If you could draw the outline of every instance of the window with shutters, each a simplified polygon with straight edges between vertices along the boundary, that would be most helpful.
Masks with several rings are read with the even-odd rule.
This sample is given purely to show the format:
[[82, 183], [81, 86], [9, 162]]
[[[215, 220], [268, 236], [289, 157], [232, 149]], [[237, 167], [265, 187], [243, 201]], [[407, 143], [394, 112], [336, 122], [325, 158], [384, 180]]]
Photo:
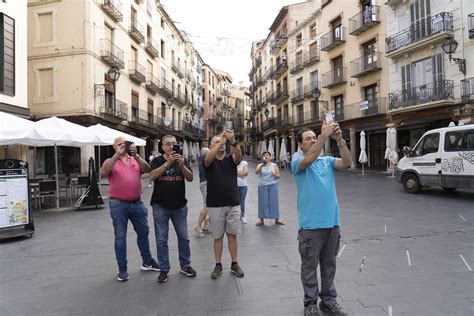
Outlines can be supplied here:
[[132, 104], [132, 119], [136, 121], [138, 120], [139, 112], [139, 96], [138, 92], [132, 90], [131, 94]]
[[148, 99], [148, 120], [149, 122], [153, 122], [153, 117], [154, 113], [153, 111], [154, 103], [152, 99]]
[[0, 12], [0, 34], [1, 32], [0, 41], [0, 93], [13, 96], [15, 93], [15, 21], [10, 17]]

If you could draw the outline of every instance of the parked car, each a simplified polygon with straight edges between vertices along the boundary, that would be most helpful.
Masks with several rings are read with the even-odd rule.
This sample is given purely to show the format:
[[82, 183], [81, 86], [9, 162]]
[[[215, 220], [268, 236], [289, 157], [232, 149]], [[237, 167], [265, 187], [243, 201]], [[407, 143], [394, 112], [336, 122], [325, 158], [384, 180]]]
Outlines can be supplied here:
[[399, 162], [395, 172], [398, 181], [402, 183], [404, 190], [409, 193], [417, 193], [425, 186], [440, 186], [449, 191], [453, 191], [459, 188], [474, 189], [474, 124], [470, 125], [456, 126], [431, 130], [426, 132], [416, 144], [413, 150], [407, 148], [405, 156]]

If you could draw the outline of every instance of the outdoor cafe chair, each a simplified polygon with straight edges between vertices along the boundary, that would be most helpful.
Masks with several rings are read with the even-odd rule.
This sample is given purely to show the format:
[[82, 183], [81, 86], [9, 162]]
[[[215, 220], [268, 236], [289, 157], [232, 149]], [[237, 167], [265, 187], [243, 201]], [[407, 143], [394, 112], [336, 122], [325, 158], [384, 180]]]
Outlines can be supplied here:
[[53, 199], [56, 195], [56, 181], [52, 180], [48, 180], [44, 181], [40, 181], [39, 184], [38, 198], [39, 200], [39, 209], [41, 212], [41, 207], [43, 199], [47, 197], [49, 198], [53, 197]]

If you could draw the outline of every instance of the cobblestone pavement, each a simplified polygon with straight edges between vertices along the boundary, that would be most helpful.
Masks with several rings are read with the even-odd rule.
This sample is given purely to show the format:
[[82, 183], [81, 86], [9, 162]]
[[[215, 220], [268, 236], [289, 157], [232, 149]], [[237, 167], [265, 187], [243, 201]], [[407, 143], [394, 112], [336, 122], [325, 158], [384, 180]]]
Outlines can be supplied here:
[[[299, 275], [300, 262], [297, 246], [297, 224], [295, 186], [290, 171], [283, 171], [280, 183], [280, 201], [282, 218], [287, 224], [281, 227], [267, 221], [263, 227], [255, 227], [257, 210], [256, 177], [251, 170], [246, 217], [250, 223], [243, 226], [243, 234], [239, 240], [239, 263], [245, 271], [245, 278], [236, 279], [229, 273], [230, 259], [226, 248], [223, 257], [224, 274], [219, 280], [209, 278], [214, 265], [211, 237], [196, 238], [191, 235], [202, 203], [197, 180], [187, 185], [189, 208], [188, 226], [191, 242], [192, 265], [198, 273], [196, 278], [189, 278], [179, 273], [175, 230], [170, 229], [170, 247], [171, 269], [168, 282], [161, 284], [156, 282], [158, 272], [140, 272], [141, 261], [135, 242], [135, 234], [129, 224], [128, 252], [130, 281], [121, 284], [115, 279], [117, 271], [113, 247], [113, 231], [108, 209], [58, 212], [52, 211], [35, 212], [36, 233], [33, 238], [0, 241], [0, 315], [274, 315], [303, 315], [303, 293]], [[352, 315], [474, 315], [474, 278], [471, 269], [474, 265], [473, 229], [474, 213], [474, 193], [470, 191], [448, 193], [438, 189], [427, 189], [417, 196], [404, 193], [400, 184], [391, 177], [340, 172], [336, 176], [342, 223], [342, 238], [336, 281], [340, 304]], [[144, 179], [144, 200], [149, 203], [151, 191]], [[156, 253], [153, 228], [150, 224], [150, 240], [154, 257]], [[152, 219], [150, 207], [149, 219], [151, 225]]]

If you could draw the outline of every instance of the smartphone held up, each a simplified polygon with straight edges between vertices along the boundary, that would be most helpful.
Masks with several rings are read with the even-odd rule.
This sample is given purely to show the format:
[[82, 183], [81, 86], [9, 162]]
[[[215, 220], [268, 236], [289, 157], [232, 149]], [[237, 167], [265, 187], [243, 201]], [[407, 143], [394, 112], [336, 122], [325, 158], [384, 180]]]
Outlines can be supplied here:
[[334, 118], [333, 113], [332, 111], [327, 111], [329, 112], [325, 112], [325, 120], [326, 124], [330, 124], [330, 123], [334, 122]]
[[178, 144], [174, 144], [172, 150], [173, 151], [178, 154], [182, 155], [182, 151], [180, 145]]

